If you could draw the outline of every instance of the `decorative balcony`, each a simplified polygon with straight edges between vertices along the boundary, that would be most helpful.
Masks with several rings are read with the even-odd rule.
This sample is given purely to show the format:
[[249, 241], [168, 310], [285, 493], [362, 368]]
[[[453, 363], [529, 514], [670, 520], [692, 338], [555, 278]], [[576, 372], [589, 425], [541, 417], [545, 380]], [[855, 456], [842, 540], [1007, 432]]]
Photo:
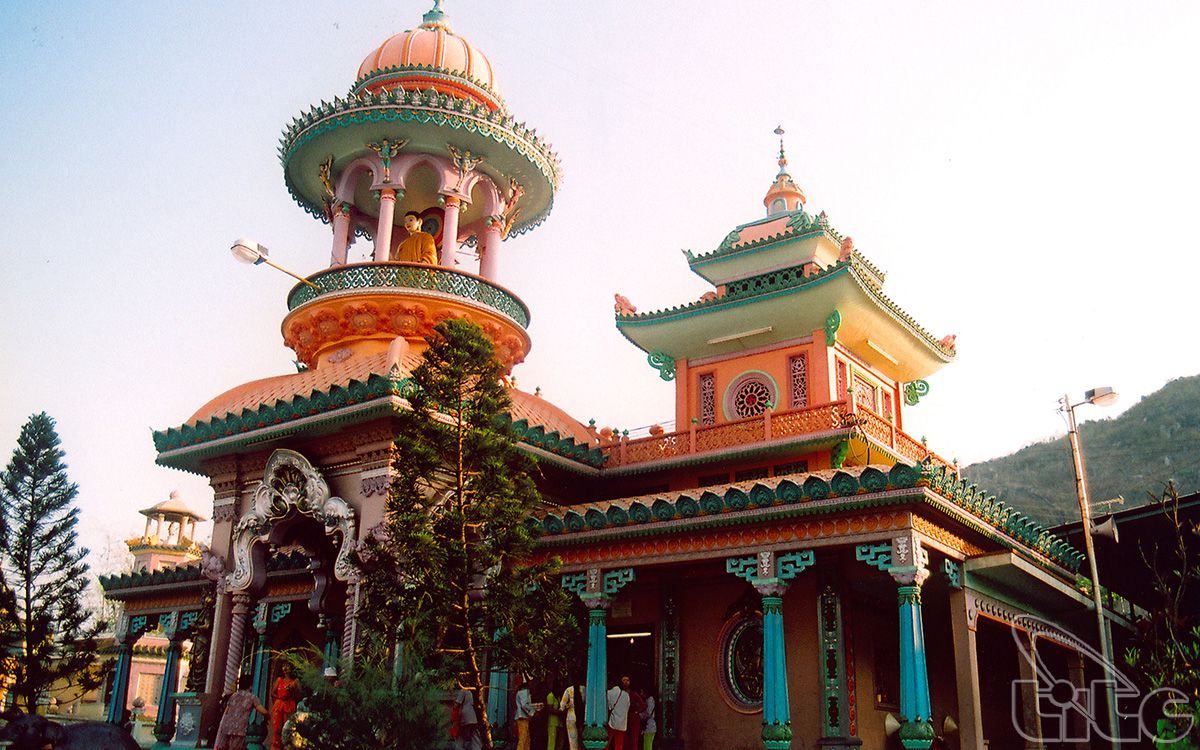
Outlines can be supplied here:
[[387, 262], [354, 264], [330, 268], [307, 277], [318, 289], [302, 284], [296, 285], [288, 296], [288, 309], [292, 310], [314, 299], [327, 294], [350, 291], [372, 291], [410, 289], [458, 296], [493, 309], [512, 319], [524, 328], [528, 328], [530, 314], [523, 302], [509, 291], [476, 275], [437, 266], [418, 264]]
[[748, 452], [756, 447], [764, 448], [771, 442], [804, 442], [832, 444], [858, 436], [901, 459], [916, 464], [929, 459], [934, 465], [949, 466], [945, 460], [929, 451], [926, 446], [878, 415], [851, 402], [839, 401], [818, 406], [782, 411], [766, 411], [763, 415], [709, 426], [693, 425], [687, 430], [632, 440], [625, 437], [602, 448], [607, 458], [606, 468], [613, 469], [666, 460], [684, 460], [689, 456], [725, 451]]
[[348, 348], [370, 354], [400, 336], [419, 349], [438, 321], [450, 317], [466, 318], [478, 324], [493, 341], [497, 355], [508, 368], [524, 359], [530, 345], [527, 329], [531, 315], [523, 302], [513, 293], [477, 275], [438, 266], [396, 262], [371, 262], [332, 267], [307, 277], [313, 286], [297, 284], [288, 295], [289, 312], [283, 323], [284, 340], [307, 366], [318, 366], [323, 359]]

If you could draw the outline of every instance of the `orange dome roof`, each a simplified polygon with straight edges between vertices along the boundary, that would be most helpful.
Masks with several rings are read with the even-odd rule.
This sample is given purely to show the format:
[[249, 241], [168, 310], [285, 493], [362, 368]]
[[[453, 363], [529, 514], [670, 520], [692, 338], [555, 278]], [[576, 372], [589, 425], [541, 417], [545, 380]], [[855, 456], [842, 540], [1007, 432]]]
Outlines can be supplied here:
[[478, 101], [493, 110], [501, 107], [494, 70], [487, 56], [451, 30], [446, 15], [440, 8], [441, 0], [437, 0], [434, 9], [425, 14], [421, 26], [392, 36], [366, 56], [358, 71], [355, 93], [372, 92], [399, 87], [407, 90], [432, 88], [442, 93]]
[[[185, 424], [189, 426], [274, 405], [281, 402], [287, 403], [298, 397], [307, 397], [317, 392], [326, 392], [334, 386], [346, 387], [353, 380], [364, 382], [373, 374], [386, 375], [390, 368], [388, 353], [382, 352], [377, 354], [351, 356], [346, 360], [306, 371], [276, 376], [249, 382], [221, 394], [198, 409]], [[564, 411], [541, 397], [512, 388], [508, 391], [512, 402], [510, 413], [513, 420], [525, 419], [531, 427], [541, 426], [546, 433], [554, 432], [590, 446], [594, 441], [587, 428]], [[420, 355], [410, 350], [404, 354], [398, 364], [402, 374], [407, 375], [422, 361]]]

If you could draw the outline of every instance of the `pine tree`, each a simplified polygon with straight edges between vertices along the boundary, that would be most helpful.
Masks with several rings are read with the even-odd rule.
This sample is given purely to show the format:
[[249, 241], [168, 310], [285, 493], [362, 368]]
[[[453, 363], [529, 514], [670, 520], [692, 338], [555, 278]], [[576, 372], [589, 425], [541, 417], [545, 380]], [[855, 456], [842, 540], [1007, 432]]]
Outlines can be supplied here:
[[506, 416], [510, 401], [490, 341], [475, 324], [452, 319], [438, 325], [404, 393], [412, 408], [400, 415], [393, 464], [396, 474], [389, 493], [385, 533], [364, 564], [365, 620], [370, 630], [406, 642], [409, 650], [471, 692], [487, 746], [492, 745], [486, 715], [485, 654], [490, 667], [536, 675], [558, 673], [582, 631], [573, 614], [570, 600], [557, 581], [555, 562], [534, 563], [534, 531], [525, 521], [542, 500], [531, 476], [537, 467], [516, 445], [516, 437]]
[[74, 688], [93, 689], [101, 682], [96, 669], [96, 639], [104, 624], [89, 622], [90, 614], [81, 604], [88, 582], [87, 549], [77, 545], [78, 508], [72, 506], [79, 488], [69, 481], [53, 419], [44, 413], [33, 415], [23, 427], [11, 459], [0, 478], [0, 530], [0, 566], [11, 591], [12, 612], [3, 612], [4, 628], [15, 632], [19, 648], [13, 658], [14, 694], [17, 704], [31, 711], [52, 686], [71, 684]]

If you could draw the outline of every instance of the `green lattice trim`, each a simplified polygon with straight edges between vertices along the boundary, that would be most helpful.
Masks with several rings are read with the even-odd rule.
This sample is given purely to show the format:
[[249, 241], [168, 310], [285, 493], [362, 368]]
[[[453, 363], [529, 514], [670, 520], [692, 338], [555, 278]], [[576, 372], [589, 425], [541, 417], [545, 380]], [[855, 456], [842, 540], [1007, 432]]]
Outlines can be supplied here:
[[552, 186], [551, 197], [545, 209], [516, 223], [509, 234], [518, 235], [531, 230], [544, 221], [553, 207], [553, 193], [559, 185], [559, 160], [549, 144], [524, 124], [517, 122], [503, 110], [489, 110], [484, 104], [439, 93], [431, 88], [425, 91], [408, 91], [398, 88], [387, 92], [353, 95], [348, 99], [337, 98], [312, 108], [293, 121], [284, 131], [278, 153], [285, 172], [285, 183], [294, 200], [306, 211], [322, 221], [328, 221], [324, 207], [307, 199], [297, 190], [287, 166], [298, 148], [324, 133], [340, 128], [371, 122], [418, 122], [473, 132], [514, 150], [530, 162]]
[[607, 459], [598, 447], [593, 447], [587, 444], [577, 442], [574, 438], [561, 436], [557, 431], [545, 432], [544, 426], [538, 425], [530, 426], [526, 419], [511, 421], [511, 416], [505, 415], [513, 430], [521, 441], [555, 454], [597, 468], [603, 465]]
[[1078, 571], [1084, 556], [1065, 541], [1018, 510], [987, 494], [960, 476], [952, 468], [944, 466], [922, 465], [922, 481], [939, 494], [988, 524], [1002, 531], [1023, 546], [1055, 560], [1073, 572]]
[[295, 285], [288, 297], [288, 308], [292, 310], [323, 295], [350, 290], [377, 288], [408, 288], [440, 292], [468, 299], [498, 311], [516, 322], [524, 328], [528, 328], [530, 317], [528, 308], [512, 293], [479, 277], [444, 268], [431, 266], [387, 263], [368, 263], [332, 268], [307, 277], [318, 289], [303, 283]]
[[[787, 478], [772, 487], [757, 482], [749, 492], [730, 486], [721, 495], [711, 489], [680, 493], [673, 501], [666, 497], [630, 503], [629, 508], [619, 502], [574, 506], [533, 519], [546, 544], [571, 543], [573, 534], [622, 527], [622, 536], [639, 536], [645, 533], [679, 533], [698, 528], [762, 522], [769, 519], [827, 513], [909, 503], [918, 498], [910, 494], [886, 496], [884, 492], [926, 487], [964, 512], [953, 514], [958, 521], [1007, 548], [1026, 552], [1032, 560], [1053, 571], [1044, 561], [1051, 561], [1074, 573], [1078, 568], [1083, 556], [1064, 541], [997, 501], [979, 510], [974, 507], [975, 490], [943, 466], [896, 464], [886, 473], [871, 466], [856, 474], [838, 470], [828, 481], [814, 474], [798, 484]], [[773, 512], [747, 516], [744, 512], [772, 507]], [[812, 502], [848, 498], [846, 503]], [[679, 521], [668, 528], [657, 525], [667, 521]]]
[[[364, 381], [353, 380], [345, 386], [334, 385], [327, 391], [313, 391], [309, 396], [296, 396], [290, 401], [278, 401], [235, 415], [231, 414], [190, 425], [155, 432], [153, 436], [155, 447], [160, 454], [183, 448], [196, 447], [212, 441], [274, 426], [282, 426], [292, 421], [383, 398], [402, 396], [409, 379], [372, 374]], [[556, 430], [547, 434], [541, 426], [531, 426], [523, 419], [511, 423], [519, 440], [557, 455], [594, 467], [602, 465], [606, 459], [600, 450], [559, 435]]]
[[346, 386], [334, 385], [327, 391], [313, 391], [309, 396], [295, 396], [289, 401], [277, 401], [272, 404], [264, 404], [253, 410], [247, 409], [236, 415], [230, 414], [194, 424], [155, 432], [153, 437], [156, 450], [160, 453], [201, 444], [214, 440], [284, 423], [387, 396], [399, 396], [406, 380], [372, 373], [365, 381], [352, 380]]
[[849, 260], [839, 261], [806, 277], [803, 265], [772, 271], [726, 284], [726, 295], [706, 300], [700, 300], [662, 310], [615, 316], [618, 328], [650, 324], [734, 306], [750, 300], [791, 293], [807, 287], [824, 283], [837, 276], [849, 273], [866, 293], [874, 297], [883, 309], [918, 336], [930, 347], [948, 360], [955, 356], [954, 350], [946, 348], [915, 320], [901, 309], [876, 286], [863, 278], [864, 274], [875, 274], [874, 270], [862, 266], [859, 255], [853, 255]]
[[142, 571], [129, 573], [99, 576], [100, 585], [107, 592], [134, 588], [138, 588], [203, 580], [201, 569], [197, 563], [192, 565], [163, 569], [153, 572]]
[[[689, 250], [684, 251], [690, 266], [704, 265], [727, 257], [789, 240], [802, 239], [824, 234], [833, 241], [840, 244], [843, 238], [841, 234], [831, 227], [826, 216], [813, 216], [802, 209], [744, 223], [734, 228], [717, 248], [706, 253], [694, 254]], [[774, 221], [785, 215], [790, 215], [791, 218], [783, 231], [747, 243], [739, 244], [740, 232], [749, 227]]]
[[[790, 212], [793, 217], [784, 231], [743, 244], [738, 244], [738, 237], [745, 228], [774, 220], [779, 217], [774, 216], [741, 225], [735, 228], [718, 248], [707, 253], [696, 255], [689, 250], [685, 251], [690, 267], [700, 266], [739, 254], [786, 241], [801, 240], [823, 234], [831, 240], [839, 244], [844, 240], [843, 236], [829, 225], [827, 218], [822, 216], [812, 217], [802, 210]], [[877, 286], [882, 286], [887, 274], [858, 251], [854, 249], [853, 254], [854, 259], [869, 272]], [[804, 218], [808, 219], [809, 223], [805, 223]]]

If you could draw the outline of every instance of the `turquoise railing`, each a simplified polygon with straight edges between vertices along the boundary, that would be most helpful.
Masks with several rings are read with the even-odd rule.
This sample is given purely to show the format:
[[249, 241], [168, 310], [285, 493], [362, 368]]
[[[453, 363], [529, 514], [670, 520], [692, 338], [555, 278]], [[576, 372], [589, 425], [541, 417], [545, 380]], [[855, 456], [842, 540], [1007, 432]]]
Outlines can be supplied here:
[[464, 298], [493, 309], [511, 318], [524, 328], [528, 327], [530, 317], [528, 308], [512, 293], [478, 276], [436, 266], [393, 262], [363, 263], [336, 267], [312, 275], [307, 278], [317, 288], [304, 284], [297, 284], [288, 295], [288, 308], [292, 310], [323, 295], [353, 290], [412, 289], [439, 292]]

